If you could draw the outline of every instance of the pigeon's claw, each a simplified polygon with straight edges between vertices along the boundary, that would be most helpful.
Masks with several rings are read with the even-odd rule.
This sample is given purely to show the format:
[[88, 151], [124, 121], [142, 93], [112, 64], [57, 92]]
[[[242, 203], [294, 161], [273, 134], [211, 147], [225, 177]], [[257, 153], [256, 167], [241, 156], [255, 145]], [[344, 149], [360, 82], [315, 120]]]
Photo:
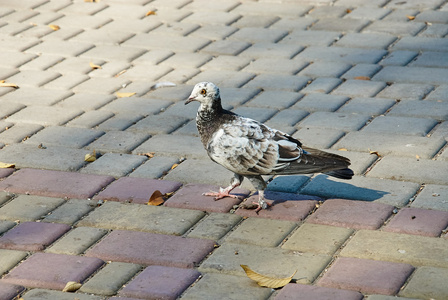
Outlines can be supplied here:
[[262, 210], [262, 209], [266, 209], [271, 206], [271, 204], [267, 202], [263, 199], [261, 199], [257, 202], [251, 202], [256, 205], [258, 206], [256, 208], [255, 211], [258, 215], [258, 212]]
[[204, 194], [202, 195], [215, 197], [215, 200], [218, 200], [227, 197], [235, 198], [236, 199], [240, 199], [240, 197], [236, 195], [230, 194], [230, 192], [231, 190], [227, 188], [224, 189], [222, 188], [221, 187], [219, 192], [212, 192], [202, 193]]

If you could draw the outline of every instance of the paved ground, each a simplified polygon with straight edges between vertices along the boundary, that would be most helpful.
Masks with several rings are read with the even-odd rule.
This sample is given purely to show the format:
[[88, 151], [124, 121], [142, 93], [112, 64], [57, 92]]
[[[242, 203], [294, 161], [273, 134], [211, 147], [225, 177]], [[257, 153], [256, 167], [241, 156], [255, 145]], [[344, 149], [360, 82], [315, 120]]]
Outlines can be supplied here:
[[[448, 299], [448, 149], [448, 3], [443, 0], [306, 0], [302, 1], [114, 0], [89, 3], [79, 0], [0, 0], [0, 79], [20, 87], [0, 87], [0, 162], [15, 164], [15, 169], [0, 169], [0, 299], [176, 299], [358, 299], [379, 300], [402, 299]], [[208, 161], [193, 122], [198, 104], [182, 105], [195, 83], [206, 80], [221, 86], [224, 106], [294, 135], [307, 144], [351, 157], [356, 175], [352, 181], [339, 181], [322, 175], [277, 177], [269, 185], [268, 199], [276, 200], [272, 209], [259, 213], [239, 208], [235, 198], [215, 201], [200, 194], [227, 184], [232, 174]], [[260, 287], [243, 274], [242, 263], [263, 274], [285, 277], [297, 270], [294, 281], [278, 291]], [[155, 190], [172, 195], [162, 206], [144, 205]], [[69, 280], [83, 283], [75, 294], [61, 291]], [[98, 160], [86, 163], [85, 155], [95, 150]], [[246, 197], [251, 187], [247, 183], [237, 192]]]

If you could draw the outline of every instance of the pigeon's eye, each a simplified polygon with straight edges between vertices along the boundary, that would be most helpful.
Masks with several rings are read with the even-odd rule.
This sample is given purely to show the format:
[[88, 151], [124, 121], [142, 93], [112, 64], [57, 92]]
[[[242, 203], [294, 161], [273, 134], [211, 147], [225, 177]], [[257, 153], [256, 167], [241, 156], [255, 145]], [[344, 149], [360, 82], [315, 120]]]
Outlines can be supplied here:
[[206, 90], [204, 89], [203, 88], [200, 92], [201, 95], [206, 95]]

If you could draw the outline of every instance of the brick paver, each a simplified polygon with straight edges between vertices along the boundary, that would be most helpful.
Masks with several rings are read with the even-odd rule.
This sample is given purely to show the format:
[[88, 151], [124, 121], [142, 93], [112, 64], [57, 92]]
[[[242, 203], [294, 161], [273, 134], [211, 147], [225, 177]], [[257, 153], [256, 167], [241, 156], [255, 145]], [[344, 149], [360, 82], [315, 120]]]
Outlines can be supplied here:
[[62, 290], [68, 281], [82, 282], [100, 267], [104, 263], [100, 259], [91, 257], [84, 257], [45, 253], [36, 253], [30, 257], [3, 278], [3, 281], [28, 287], [51, 289]]
[[[5, 248], [0, 249], [0, 298], [82, 300], [155, 298], [214, 299], [353, 299], [389, 300], [397, 294], [401, 297], [447, 299], [445, 284], [447, 239], [448, 115], [447, 5], [444, 0], [369, 0], [245, 1], [163, 0], [101, 1], [18, 0], [0, 2], [0, 81], [20, 88], [0, 86], [0, 162], [15, 164], [14, 168], [0, 169], [0, 240]], [[201, 143], [194, 121], [198, 104], [183, 105], [198, 81], [212, 81], [220, 87], [223, 107], [257, 120], [292, 135], [306, 145], [349, 157], [355, 175], [349, 182], [318, 173], [270, 177], [266, 197], [274, 205], [258, 213], [248, 208], [257, 198], [248, 179], [240, 186], [241, 199], [228, 198], [217, 201], [201, 193], [227, 186], [234, 174], [210, 161]], [[246, 277], [239, 264], [245, 264], [264, 274], [285, 277], [297, 269], [296, 281], [277, 291], [261, 287]], [[167, 194], [165, 203], [158, 207], [145, 204], [155, 189]], [[61, 291], [67, 280], [80, 281], [84, 286], [74, 294]], [[97, 151], [95, 162], [85, 162], [85, 155]], [[334, 287], [320, 286], [327, 281]]]
[[115, 230], [95, 246], [85, 253], [87, 257], [97, 257], [106, 260], [135, 263], [146, 265], [161, 265], [170, 267], [192, 268], [197, 265], [213, 250], [214, 242], [209, 240], [190, 238], [185, 238], [173, 236], [141, 232]]

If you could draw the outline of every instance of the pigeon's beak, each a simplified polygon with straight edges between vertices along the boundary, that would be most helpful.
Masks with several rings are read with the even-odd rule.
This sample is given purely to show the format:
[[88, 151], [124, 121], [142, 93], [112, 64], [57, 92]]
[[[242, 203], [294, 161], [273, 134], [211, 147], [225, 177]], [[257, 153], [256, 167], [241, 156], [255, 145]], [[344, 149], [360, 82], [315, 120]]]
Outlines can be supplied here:
[[191, 97], [191, 96], [187, 99], [189, 100], [186, 100], [184, 104], [186, 105], [193, 101], [196, 101], [196, 98], [195, 97]]

